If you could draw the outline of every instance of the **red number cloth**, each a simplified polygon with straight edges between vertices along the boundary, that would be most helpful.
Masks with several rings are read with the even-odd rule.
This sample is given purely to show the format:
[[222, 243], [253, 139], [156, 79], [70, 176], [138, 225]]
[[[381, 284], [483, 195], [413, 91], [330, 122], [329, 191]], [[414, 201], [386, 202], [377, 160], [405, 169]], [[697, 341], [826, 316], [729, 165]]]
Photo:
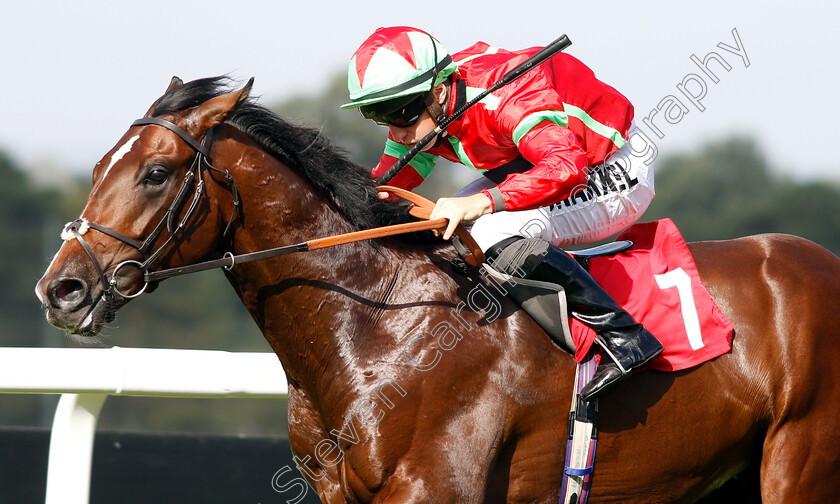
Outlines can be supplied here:
[[[679, 231], [669, 218], [654, 222], [635, 224], [617, 238], [633, 241], [634, 247], [614, 256], [590, 259], [590, 273], [614, 299], [661, 341], [664, 347], [664, 352], [648, 365], [647, 369], [675, 371], [693, 367], [730, 351], [735, 327], [716, 305], [700, 280], [694, 261]], [[595, 338], [595, 332], [573, 318], [569, 323], [576, 348], [576, 359], [579, 363], [589, 350]]]

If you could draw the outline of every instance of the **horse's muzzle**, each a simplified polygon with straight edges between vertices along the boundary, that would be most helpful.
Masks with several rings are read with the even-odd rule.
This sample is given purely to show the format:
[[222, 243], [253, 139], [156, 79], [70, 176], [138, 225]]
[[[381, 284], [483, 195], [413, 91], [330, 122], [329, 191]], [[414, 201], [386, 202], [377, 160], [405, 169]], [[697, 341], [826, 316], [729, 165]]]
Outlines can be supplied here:
[[[36, 293], [46, 307], [63, 311], [72, 312], [77, 310], [87, 297], [89, 289], [87, 283], [80, 279], [71, 277], [60, 277], [49, 281], [45, 288], [39, 284], [36, 288]], [[44, 297], [41, 296], [42, 288], [45, 293]]]
[[52, 325], [69, 333], [84, 336], [94, 336], [98, 334], [105, 323], [113, 320], [116, 307], [107, 297], [104, 292], [92, 293], [88, 282], [80, 278], [64, 275], [52, 277], [45, 275], [36, 286], [35, 292], [46, 311], [46, 319]]

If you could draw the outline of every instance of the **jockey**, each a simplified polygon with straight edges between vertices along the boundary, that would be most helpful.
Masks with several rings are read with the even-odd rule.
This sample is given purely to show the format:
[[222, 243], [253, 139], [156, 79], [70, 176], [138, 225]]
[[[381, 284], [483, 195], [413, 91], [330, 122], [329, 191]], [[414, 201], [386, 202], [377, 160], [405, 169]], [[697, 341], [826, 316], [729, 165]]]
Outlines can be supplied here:
[[[597, 80], [590, 69], [570, 55], [560, 53], [469, 108], [388, 183], [411, 190], [425, 180], [439, 156], [475, 168], [484, 176], [449, 198], [439, 198], [430, 217], [450, 219], [443, 237], [449, 240], [459, 222], [475, 220], [471, 233], [490, 260], [505, 257], [529, 258], [514, 265], [517, 276], [556, 283], [564, 288], [570, 313], [597, 332], [597, 341], [607, 356], [580, 395], [585, 401], [594, 398], [633, 370], [643, 367], [663, 350], [660, 342], [610, 297], [573, 258], [559, 247], [601, 240], [629, 226], [644, 212], [654, 195], [652, 167], [629, 156], [633, 106], [613, 88]], [[540, 49], [509, 51], [479, 42], [452, 56], [433, 36], [408, 26], [377, 29], [352, 55], [347, 76], [350, 101], [341, 108], [359, 108], [363, 116], [389, 128], [384, 154], [372, 174], [376, 179], [440, 122]]]

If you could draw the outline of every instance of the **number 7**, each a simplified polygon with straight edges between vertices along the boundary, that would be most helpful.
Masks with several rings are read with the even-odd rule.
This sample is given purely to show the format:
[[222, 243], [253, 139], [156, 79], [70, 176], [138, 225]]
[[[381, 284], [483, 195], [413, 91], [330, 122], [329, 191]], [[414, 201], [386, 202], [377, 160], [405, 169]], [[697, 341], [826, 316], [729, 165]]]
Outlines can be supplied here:
[[705, 346], [702, 338], [700, 325], [696, 307], [693, 296], [690, 276], [680, 267], [662, 274], [654, 275], [656, 281], [660, 289], [664, 289], [676, 287], [678, 292], [681, 308], [682, 316], [687, 336], [692, 350], [696, 350]]

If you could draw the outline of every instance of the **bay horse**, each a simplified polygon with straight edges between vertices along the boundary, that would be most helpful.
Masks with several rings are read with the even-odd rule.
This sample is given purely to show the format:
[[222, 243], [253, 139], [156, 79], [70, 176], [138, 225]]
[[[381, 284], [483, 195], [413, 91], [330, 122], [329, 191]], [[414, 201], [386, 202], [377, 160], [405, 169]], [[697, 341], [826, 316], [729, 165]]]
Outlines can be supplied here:
[[[557, 503], [563, 470], [574, 361], [510, 300], [492, 296], [475, 271], [455, 269], [453, 248], [428, 236], [357, 243], [234, 265], [225, 274], [283, 365], [289, 384], [289, 436], [298, 467], [325, 503]], [[641, 371], [600, 399], [599, 451], [590, 502], [697, 502], [749, 467], [759, 467], [756, 489], [764, 503], [835, 502], [840, 492], [840, 329], [840, 259], [813, 243], [793, 236], [769, 234], [730, 240], [689, 244], [701, 276], [715, 301], [737, 328], [731, 352], [695, 368], [678, 372]], [[130, 298], [146, 289], [143, 269], [164, 269], [407, 220], [404, 206], [378, 199], [370, 175], [314, 130], [289, 124], [248, 98], [251, 82], [238, 90], [222, 77], [184, 83], [174, 77], [167, 91], [94, 167], [91, 192], [79, 220], [65, 228], [65, 241], [35, 289], [52, 324], [80, 336], [94, 336]]]

